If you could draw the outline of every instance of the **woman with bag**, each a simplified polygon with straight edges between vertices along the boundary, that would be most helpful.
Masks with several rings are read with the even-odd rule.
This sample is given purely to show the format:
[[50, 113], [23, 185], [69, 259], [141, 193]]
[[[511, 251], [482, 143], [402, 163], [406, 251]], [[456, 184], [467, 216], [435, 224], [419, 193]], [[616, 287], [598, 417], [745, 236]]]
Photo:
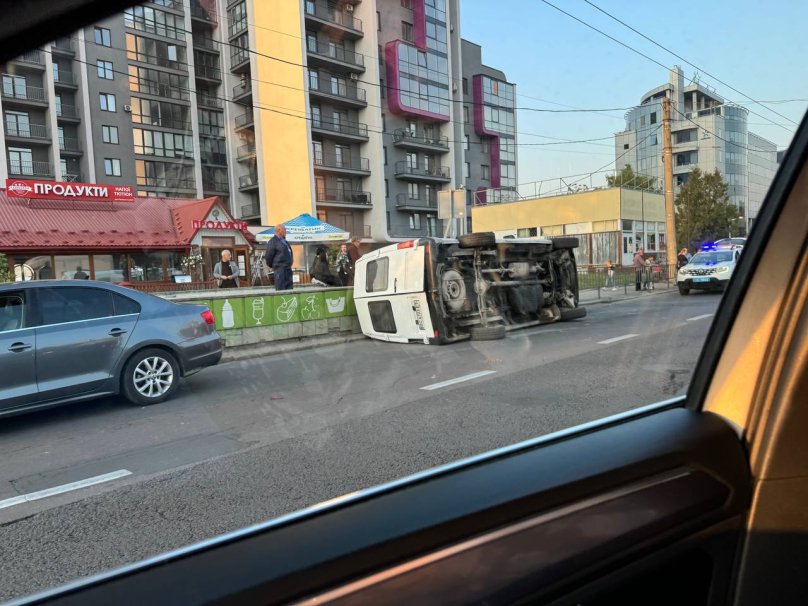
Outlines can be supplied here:
[[312, 269], [312, 273], [313, 281], [322, 285], [329, 286], [337, 286], [337, 280], [332, 274], [330, 269], [325, 248], [319, 247], [315, 253], [315, 258]]

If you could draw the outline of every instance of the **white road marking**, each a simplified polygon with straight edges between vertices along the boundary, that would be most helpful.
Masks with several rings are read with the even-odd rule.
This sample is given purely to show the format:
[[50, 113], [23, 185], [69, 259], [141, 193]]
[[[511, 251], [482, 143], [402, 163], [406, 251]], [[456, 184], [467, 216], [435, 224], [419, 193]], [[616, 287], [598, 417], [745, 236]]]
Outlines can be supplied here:
[[639, 336], [638, 334], [628, 334], [620, 336], [609, 339], [602, 341], [596, 343], [600, 344], [609, 344], [631, 338]]
[[697, 321], [703, 319], [709, 318], [713, 316], [714, 314], [710, 313], [712, 314], [705, 314], [689, 318], [686, 319], [687, 322]]
[[485, 370], [441, 382], [425, 386], [420, 388], [422, 390], [434, 390], [467, 381], [484, 376], [497, 373], [496, 371], [490, 370]]
[[42, 490], [10, 498], [0, 501], [0, 509], [6, 508], [23, 503], [37, 500], [84, 488], [124, 477], [133, 474], [128, 470], [123, 469], [112, 472]]

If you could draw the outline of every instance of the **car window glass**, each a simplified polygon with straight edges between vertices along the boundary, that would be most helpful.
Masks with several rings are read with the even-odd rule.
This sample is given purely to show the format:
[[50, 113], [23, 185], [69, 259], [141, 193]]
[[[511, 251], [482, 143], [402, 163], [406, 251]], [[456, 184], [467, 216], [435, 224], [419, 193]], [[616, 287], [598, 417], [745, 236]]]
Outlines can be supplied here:
[[370, 261], [367, 266], [366, 273], [366, 292], [374, 292], [383, 291], [387, 289], [389, 260], [386, 256], [376, 260]]
[[116, 293], [112, 293], [112, 297], [114, 305], [114, 315], [118, 316], [123, 315], [140, 313], [141, 307], [139, 303], [127, 297]]
[[112, 294], [108, 291], [96, 288], [64, 287], [66, 288], [40, 288], [37, 293], [41, 325], [47, 325], [87, 320], [104, 317], [113, 316]]
[[23, 299], [20, 294], [0, 294], [0, 333], [19, 329], [24, 326], [24, 310]]

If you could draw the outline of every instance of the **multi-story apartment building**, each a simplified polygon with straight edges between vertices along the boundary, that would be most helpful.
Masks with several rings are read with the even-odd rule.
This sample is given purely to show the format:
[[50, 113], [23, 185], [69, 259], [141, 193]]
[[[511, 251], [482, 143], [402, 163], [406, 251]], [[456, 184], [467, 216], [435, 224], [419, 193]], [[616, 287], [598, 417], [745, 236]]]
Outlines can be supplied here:
[[775, 144], [749, 131], [747, 123], [748, 109], [727, 102], [712, 90], [697, 82], [685, 85], [683, 71], [676, 66], [670, 73], [670, 81], [647, 92], [643, 97], [639, 106], [628, 111], [626, 115], [626, 129], [615, 135], [615, 162], [617, 171], [629, 163], [637, 173], [656, 178], [662, 183], [663, 174], [662, 155], [662, 99], [668, 97], [671, 101], [671, 126], [674, 184], [677, 188], [686, 183], [694, 167], [706, 172], [719, 171], [727, 183], [730, 199], [748, 223], [754, 220], [777, 168], [777, 150]]
[[267, 226], [307, 211], [360, 237], [383, 241], [444, 232], [437, 216], [437, 191], [463, 187], [469, 193], [516, 183], [514, 88], [500, 71], [482, 65], [480, 47], [460, 39], [458, 0], [305, 0], [277, 3], [251, 0], [160, 0], [137, 6], [10, 62], [3, 71], [0, 178], [19, 177], [134, 185], [138, 196], [223, 197], [237, 219]]

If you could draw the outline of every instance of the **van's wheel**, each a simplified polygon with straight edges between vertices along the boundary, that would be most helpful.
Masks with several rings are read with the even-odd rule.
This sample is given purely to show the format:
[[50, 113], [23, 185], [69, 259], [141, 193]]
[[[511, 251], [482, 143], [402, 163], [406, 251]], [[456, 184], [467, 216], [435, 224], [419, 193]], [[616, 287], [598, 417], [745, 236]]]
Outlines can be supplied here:
[[124, 368], [122, 379], [122, 388], [123, 394], [130, 402], [140, 405], [148, 405], [160, 403], [172, 396], [178, 387], [180, 377], [179, 366], [174, 356], [165, 350], [156, 348], [151, 348], [139, 351], [129, 359]]
[[494, 246], [496, 243], [495, 233], [491, 232], [479, 232], [477, 233], [473, 233], [461, 235], [458, 238], [458, 244], [460, 248], [473, 248]]
[[566, 321], [573, 320], [582, 318], [586, 316], [587, 312], [585, 307], [577, 307], [573, 308], [561, 307], [560, 310], [560, 321]]
[[680, 295], [688, 295], [690, 291], [690, 289], [685, 286], [681, 284], [677, 284]]
[[558, 237], [552, 238], [553, 250], [567, 249], [573, 249], [579, 247], [579, 239], [576, 237]]
[[470, 336], [472, 340], [479, 341], [497, 340], [505, 338], [506, 334], [506, 327], [501, 325], [484, 326], [479, 325], [475, 326], [472, 326], [470, 330]]

